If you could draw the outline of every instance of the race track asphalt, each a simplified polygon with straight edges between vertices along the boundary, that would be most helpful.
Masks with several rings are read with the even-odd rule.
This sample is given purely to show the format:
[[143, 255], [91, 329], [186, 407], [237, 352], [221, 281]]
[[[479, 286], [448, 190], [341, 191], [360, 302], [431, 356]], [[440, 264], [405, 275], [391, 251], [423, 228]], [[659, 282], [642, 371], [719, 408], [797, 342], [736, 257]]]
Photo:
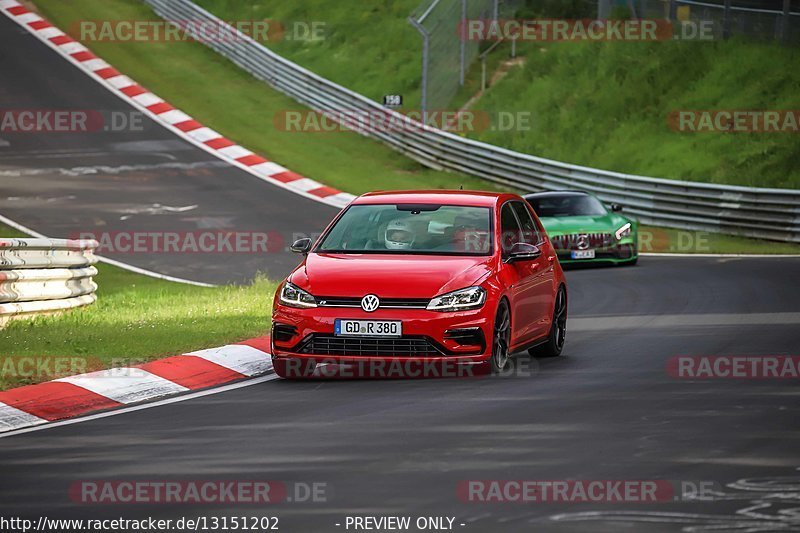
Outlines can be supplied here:
[[[343, 531], [347, 515], [452, 516], [457, 530], [487, 532], [526, 531], [698, 531], [709, 527], [720, 531], [794, 531], [800, 530], [800, 391], [797, 380], [686, 380], [669, 376], [666, 363], [677, 355], [799, 355], [800, 259], [666, 258], [644, 257], [636, 267], [569, 270], [570, 320], [564, 357], [536, 360], [521, 355], [511, 376], [476, 379], [441, 379], [406, 381], [267, 382], [163, 406], [0, 438], [0, 515], [4, 517], [138, 518], [149, 517], [279, 516], [283, 532]], [[245, 230], [265, 228], [283, 233], [317, 232], [336, 210], [283, 191], [218, 161], [151, 123], [144, 132], [102, 135], [0, 135], [11, 144], [0, 148], [0, 213], [53, 237], [106, 227], [109, 231], [194, 231], [199, 224], [224, 224]], [[68, 489], [80, 480], [265, 480], [325, 484], [326, 501], [268, 505], [96, 505], [75, 503]], [[0, 16], [0, 108], [51, 107], [127, 110], [127, 106]], [[471, 503], [460, 500], [456, 489], [462, 480], [662, 480], [713, 484], [707, 499], [652, 503]], [[203, 282], [239, 281], [263, 269], [275, 277], [285, 274], [297, 259], [284, 252], [264, 255], [114, 256], [142, 267]], [[154, 203], [175, 207], [198, 205], [187, 214], [150, 214]], [[145, 169], [112, 171], [100, 168], [145, 165]]]
[[0, 132], [0, 214], [49, 237], [71, 237], [87, 232], [125, 238], [118, 240], [122, 251], [129, 245], [128, 236], [171, 233], [183, 236], [211, 232], [266, 233], [272, 240], [266, 254], [242, 240], [244, 253], [103, 253], [108, 257], [163, 274], [209, 283], [242, 282], [259, 270], [275, 278], [285, 275], [298, 262], [286, 249], [294, 237], [317, 234], [339, 210], [295, 194], [231, 166], [178, 137], [134, 109], [6, 17], [0, 15], [0, 110], [63, 110], [99, 112], [109, 121], [113, 113], [119, 122], [141, 120], [141, 125], [113, 131], [26, 133]]
[[[800, 525], [796, 511], [800, 494], [800, 423], [797, 380], [688, 380], [671, 377], [666, 370], [668, 360], [675, 355], [796, 355], [800, 345], [798, 259], [643, 258], [637, 267], [570, 271], [571, 311], [565, 356], [535, 361], [520, 355], [515, 374], [506, 377], [404, 381], [268, 382], [176, 404], [0, 439], [0, 513], [4, 516], [134, 517], [227, 516], [279, 516], [282, 531], [341, 531], [347, 515], [454, 516], [462, 531], [681, 531], [682, 527], [722, 524], [739, 527], [747, 521], [770, 531], [796, 531]], [[67, 496], [70, 485], [79, 480], [268, 480], [326, 484], [327, 502], [284, 503], [263, 507], [243, 505], [78, 505]], [[711, 484], [720, 493], [709, 501], [611, 504], [601, 503], [467, 503], [456, 496], [459, 481], [476, 480], [662, 480]], [[758, 491], [727, 486], [742, 479], [782, 482], [782, 490]], [[575, 512], [633, 512], [621, 522], [606, 522], [601, 515], [577, 523]], [[740, 513], [755, 503], [760, 506], [756, 520]], [[614, 319], [618, 327], [593, 326]]]

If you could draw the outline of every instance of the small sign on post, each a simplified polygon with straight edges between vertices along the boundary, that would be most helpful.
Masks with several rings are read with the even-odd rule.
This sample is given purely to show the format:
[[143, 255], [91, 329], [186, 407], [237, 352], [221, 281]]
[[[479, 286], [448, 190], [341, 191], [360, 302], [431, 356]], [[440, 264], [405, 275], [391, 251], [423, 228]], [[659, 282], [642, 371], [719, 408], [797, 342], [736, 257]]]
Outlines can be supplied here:
[[384, 95], [383, 100], [383, 105], [390, 108], [399, 107], [403, 105], [403, 99], [402, 95], [394, 94]]

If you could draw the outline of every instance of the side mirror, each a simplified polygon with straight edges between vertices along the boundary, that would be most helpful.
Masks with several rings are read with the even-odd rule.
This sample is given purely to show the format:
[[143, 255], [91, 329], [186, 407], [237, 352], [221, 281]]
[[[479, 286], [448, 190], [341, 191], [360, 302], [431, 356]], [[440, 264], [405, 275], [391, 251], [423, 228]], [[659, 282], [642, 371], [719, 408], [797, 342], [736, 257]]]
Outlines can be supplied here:
[[521, 262], [534, 260], [542, 255], [541, 249], [537, 246], [526, 243], [518, 243], [513, 245], [509, 254], [505, 261], [507, 263]]
[[612, 212], [619, 212], [623, 210], [623, 206], [619, 204], [614, 203], [610, 205]]
[[303, 238], [297, 240], [292, 244], [290, 248], [292, 252], [307, 255], [310, 251], [312, 247], [312, 240], [309, 238]]

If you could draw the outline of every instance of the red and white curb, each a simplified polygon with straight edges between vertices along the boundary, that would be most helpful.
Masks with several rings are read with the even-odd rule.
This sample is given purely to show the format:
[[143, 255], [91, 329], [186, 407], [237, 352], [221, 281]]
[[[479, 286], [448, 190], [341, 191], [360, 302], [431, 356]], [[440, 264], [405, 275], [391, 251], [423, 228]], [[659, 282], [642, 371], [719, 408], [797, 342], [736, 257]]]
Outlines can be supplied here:
[[271, 373], [270, 338], [266, 336], [220, 347], [192, 352], [131, 367], [117, 368], [68, 377], [0, 392], [0, 433], [82, 416], [95, 412], [121, 408], [130, 405], [216, 386], [265, 374]]
[[237, 144], [195, 120], [187, 114], [172, 106], [115, 69], [108, 63], [94, 55], [88, 48], [22, 5], [16, 0], [0, 0], [0, 12], [6, 15], [104, 86], [110, 91], [182, 138], [228, 163], [238, 167], [261, 179], [308, 198], [337, 207], [345, 207], [355, 196], [345, 193], [293, 172]]

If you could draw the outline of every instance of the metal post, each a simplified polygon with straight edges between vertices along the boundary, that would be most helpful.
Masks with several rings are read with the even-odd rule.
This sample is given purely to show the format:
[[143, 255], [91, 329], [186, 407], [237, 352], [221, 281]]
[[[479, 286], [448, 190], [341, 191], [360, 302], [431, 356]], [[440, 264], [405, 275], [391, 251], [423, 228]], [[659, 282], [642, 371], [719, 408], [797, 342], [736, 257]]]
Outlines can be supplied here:
[[494, 0], [493, 11], [493, 19], [496, 23], [497, 22], [499, 18], [499, 1], [501, 0]]
[[421, 90], [421, 102], [420, 104], [422, 116], [422, 122], [427, 124], [427, 107], [428, 71], [429, 49], [429, 36], [422, 25], [418, 21], [413, 18], [409, 18], [409, 22], [419, 31], [423, 39], [422, 71]]
[[634, 0], [628, 0], [627, 4], [629, 8], [632, 20], [633, 19], [638, 19], [637, 11], [635, 5]]
[[783, 42], [788, 42], [790, 35], [789, 36], [790, 30], [790, 16], [791, 0], [783, 0], [783, 16], [781, 22], [780, 37]]
[[466, 42], [464, 28], [466, 28], [467, 20], [467, 0], [461, 0], [461, 26], [462, 30], [459, 34], [460, 40], [460, 69], [459, 84], [463, 87], [465, 83], [466, 59]]
[[723, 37], [726, 39], [730, 37], [731, 29], [731, 0], [724, 0], [723, 23]]
[[669, 0], [669, 20], [673, 22], [674, 23], [677, 19], [677, 0]]
[[608, 18], [610, 14], [611, 9], [610, 4], [611, 0], [598, 0], [598, 9], [597, 20], [603, 20]]

